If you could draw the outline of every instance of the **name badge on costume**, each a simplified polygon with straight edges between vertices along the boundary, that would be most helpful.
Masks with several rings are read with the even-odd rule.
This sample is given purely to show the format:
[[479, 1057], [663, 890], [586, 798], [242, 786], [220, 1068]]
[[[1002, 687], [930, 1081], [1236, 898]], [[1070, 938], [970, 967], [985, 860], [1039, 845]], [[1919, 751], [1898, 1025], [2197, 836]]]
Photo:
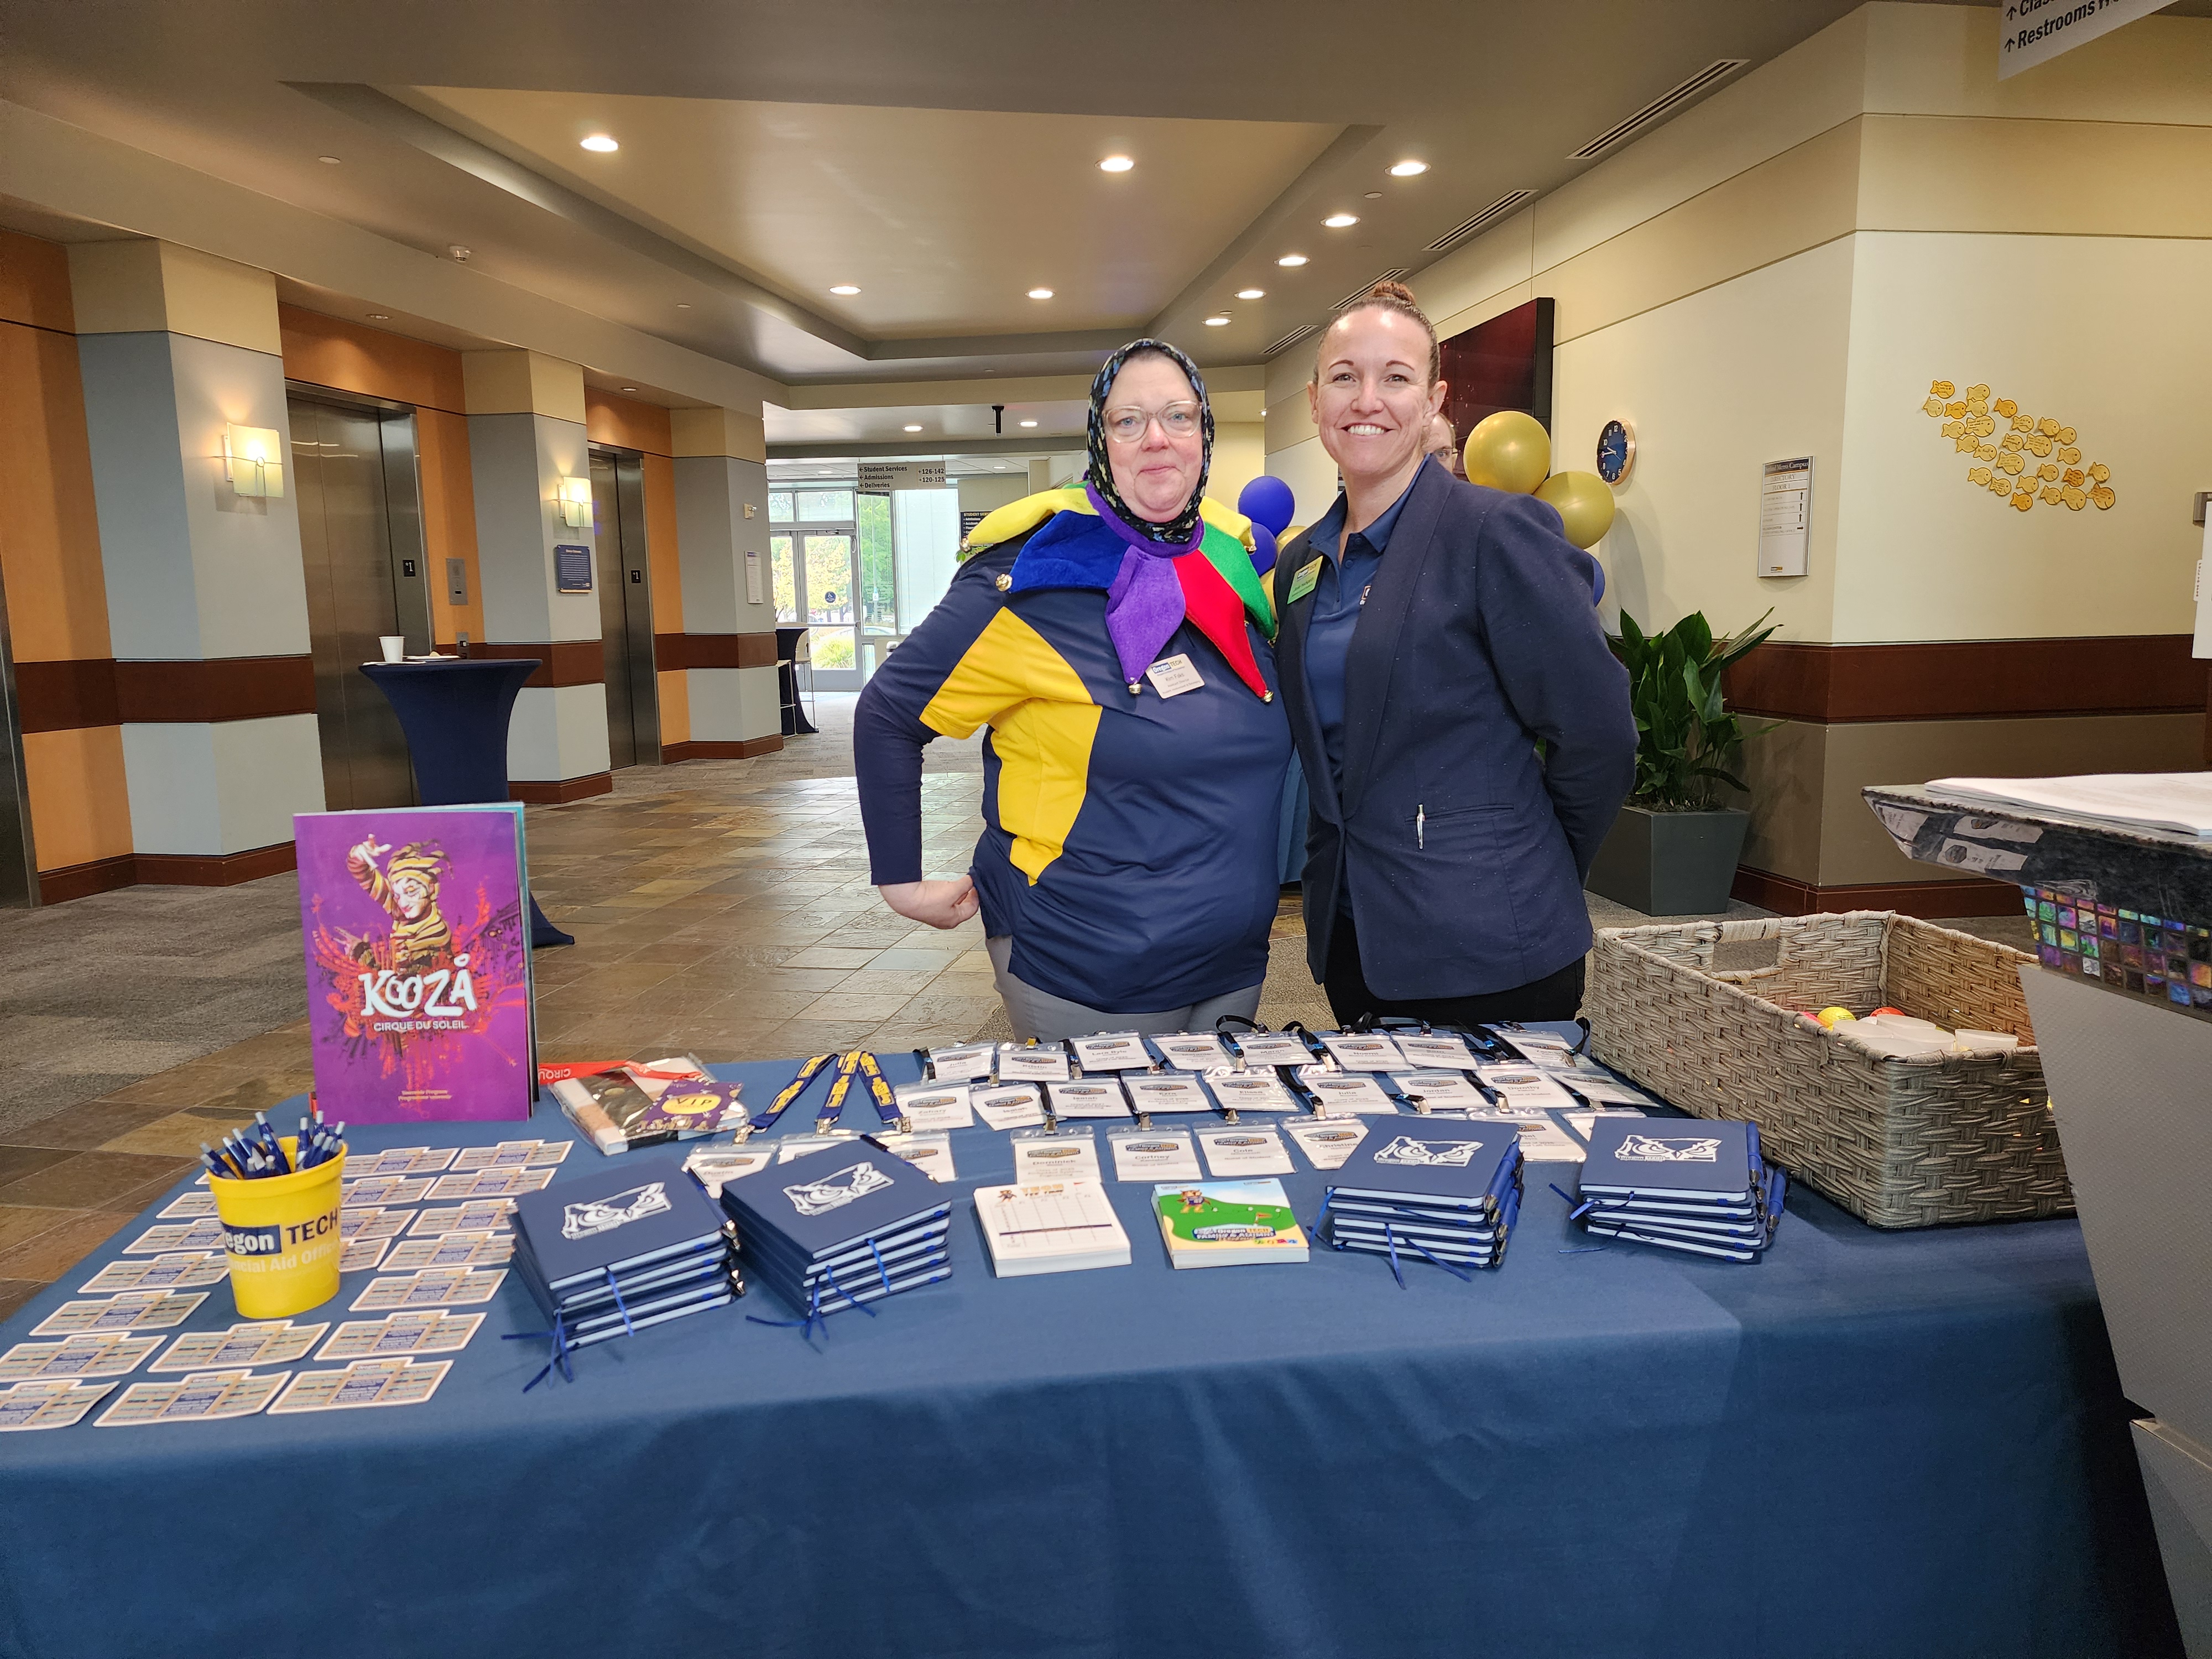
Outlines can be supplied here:
[[1170, 698], [1203, 686], [1204, 681], [1185, 653], [1157, 660], [1146, 672], [1146, 677], [1162, 698]]
[[1324, 560], [1317, 556], [1298, 569], [1294, 574], [1285, 604], [1294, 604], [1312, 592], [1316, 586]]

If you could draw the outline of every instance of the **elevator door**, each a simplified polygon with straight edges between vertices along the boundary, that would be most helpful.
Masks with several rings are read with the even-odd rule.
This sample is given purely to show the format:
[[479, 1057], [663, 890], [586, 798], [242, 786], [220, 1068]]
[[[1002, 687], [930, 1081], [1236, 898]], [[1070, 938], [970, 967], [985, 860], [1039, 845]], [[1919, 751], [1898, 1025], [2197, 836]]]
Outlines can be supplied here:
[[595, 579], [601, 615], [603, 660], [611, 766], [615, 769], [660, 763], [653, 664], [649, 568], [644, 525], [641, 463], [635, 454], [595, 449], [591, 455], [596, 559]]
[[401, 727], [382, 692], [359, 669], [381, 657], [380, 636], [401, 635], [410, 653], [429, 650], [428, 599], [416, 531], [411, 417], [293, 398], [289, 408], [326, 805], [332, 811], [413, 805], [415, 797], [408, 748]]

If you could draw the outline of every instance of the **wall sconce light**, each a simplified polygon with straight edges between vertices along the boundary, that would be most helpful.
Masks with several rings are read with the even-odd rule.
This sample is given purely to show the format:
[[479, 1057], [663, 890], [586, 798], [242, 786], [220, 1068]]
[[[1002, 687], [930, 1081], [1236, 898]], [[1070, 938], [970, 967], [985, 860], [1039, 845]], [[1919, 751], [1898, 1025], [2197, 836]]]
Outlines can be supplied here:
[[277, 430], [229, 424], [224, 429], [223, 454], [225, 477], [240, 496], [281, 497], [284, 495], [283, 456], [281, 436]]
[[559, 482], [559, 502], [562, 524], [571, 529], [588, 529], [593, 526], [593, 506], [592, 483], [590, 478], [562, 476]]

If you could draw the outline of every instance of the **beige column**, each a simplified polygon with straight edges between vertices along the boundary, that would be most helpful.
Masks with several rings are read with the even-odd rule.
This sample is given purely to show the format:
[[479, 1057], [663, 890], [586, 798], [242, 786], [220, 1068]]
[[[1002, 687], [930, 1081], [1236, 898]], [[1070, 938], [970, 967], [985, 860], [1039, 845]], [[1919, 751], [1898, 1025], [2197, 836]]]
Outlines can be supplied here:
[[769, 568], [765, 435], [759, 412], [706, 407], [671, 411], [692, 754], [735, 758], [781, 747], [780, 703], [774, 637], [775, 617]]

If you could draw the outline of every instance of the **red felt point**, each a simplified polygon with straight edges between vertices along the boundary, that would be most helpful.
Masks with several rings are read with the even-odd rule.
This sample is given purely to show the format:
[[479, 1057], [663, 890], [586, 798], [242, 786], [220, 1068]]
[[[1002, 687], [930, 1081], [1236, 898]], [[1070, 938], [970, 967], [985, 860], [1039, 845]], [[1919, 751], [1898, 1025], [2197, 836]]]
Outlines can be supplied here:
[[1218, 648], [1240, 678], [1257, 696], [1266, 698], [1269, 692], [1254, 655], [1246, 630], [1246, 612], [1243, 602], [1202, 551], [1194, 551], [1174, 559], [1174, 567], [1183, 592], [1187, 617]]

